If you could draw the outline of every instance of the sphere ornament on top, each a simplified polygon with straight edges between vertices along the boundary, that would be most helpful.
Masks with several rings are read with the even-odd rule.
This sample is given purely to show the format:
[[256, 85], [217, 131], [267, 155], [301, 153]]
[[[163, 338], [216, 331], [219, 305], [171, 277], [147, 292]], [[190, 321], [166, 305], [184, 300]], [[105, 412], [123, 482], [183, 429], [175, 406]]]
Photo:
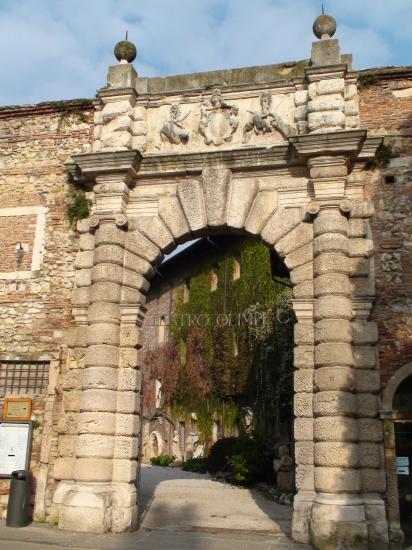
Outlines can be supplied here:
[[114, 54], [117, 60], [121, 63], [130, 63], [134, 61], [137, 55], [137, 51], [135, 45], [126, 38], [126, 40], [123, 40], [117, 43], [114, 49]]
[[331, 38], [335, 34], [337, 27], [336, 21], [333, 17], [328, 15], [323, 14], [318, 16], [314, 22], [313, 27], [313, 31], [316, 37], [319, 39]]

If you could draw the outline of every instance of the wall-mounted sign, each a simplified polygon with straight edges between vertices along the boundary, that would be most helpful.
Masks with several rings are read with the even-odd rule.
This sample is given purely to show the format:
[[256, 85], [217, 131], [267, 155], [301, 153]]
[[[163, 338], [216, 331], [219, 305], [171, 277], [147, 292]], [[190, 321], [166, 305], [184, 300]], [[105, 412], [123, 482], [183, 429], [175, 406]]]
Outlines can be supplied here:
[[11, 477], [11, 473], [16, 470], [29, 469], [32, 434], [32, 425], [31, 421], [0, 421], [0, 477], [5, 478]]
[[25, 397], [6, 397], [4, 404], [4, 420], [31, 420], [32, 403], [32, 399]]
[[409, 457], [396, 457], [396, 465], [397, 475], [409, 475]]

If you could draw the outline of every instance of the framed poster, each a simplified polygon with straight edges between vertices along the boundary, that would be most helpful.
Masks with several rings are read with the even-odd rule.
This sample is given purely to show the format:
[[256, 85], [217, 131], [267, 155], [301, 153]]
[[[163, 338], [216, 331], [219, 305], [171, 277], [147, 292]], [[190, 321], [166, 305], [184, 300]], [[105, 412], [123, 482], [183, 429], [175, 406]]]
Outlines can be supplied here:
[[32, 399], [25, 397], [6, 397], [4, 403], [4, 420], [31, 420], [32, 404]]
[[32, 421], [16, 421], [4, 420], [0, 422], [0, 478], [10, 478], [13, 471], [18, 470], [29, 469], [32, 435]]

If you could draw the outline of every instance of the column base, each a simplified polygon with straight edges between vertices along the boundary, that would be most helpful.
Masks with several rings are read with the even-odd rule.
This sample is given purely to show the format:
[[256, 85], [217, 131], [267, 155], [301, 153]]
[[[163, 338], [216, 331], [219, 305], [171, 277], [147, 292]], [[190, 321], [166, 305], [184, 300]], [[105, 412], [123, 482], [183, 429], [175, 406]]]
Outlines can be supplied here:
[[300, 491], [294, 496], [293, 509], [292, 532], [292, 537], [295, 542], [302, 543], [310, 543], [310, 527], [312, 507], [314, 499], [316, 495], [314, 491]]
[[310, 528], [310, 541], [315, 548], [326, 550], [346, 549], [361, 550], [367, 550], [369, 546], [368, 541], [368, 529], [363, 501], [358, 496], [348, 495], [336, 495], [319, 493], [314, 500], [312, 511], [312, 518]]
[[58, 528], [67, 530], [100, 534], [109, 532], [118, 533], [133, 531], [137, 529], [138, 521], [137, 495], [135, 486], [127, 483], [70, 483], [62, 486], [57, 498], [60, 502], [58, 517]]

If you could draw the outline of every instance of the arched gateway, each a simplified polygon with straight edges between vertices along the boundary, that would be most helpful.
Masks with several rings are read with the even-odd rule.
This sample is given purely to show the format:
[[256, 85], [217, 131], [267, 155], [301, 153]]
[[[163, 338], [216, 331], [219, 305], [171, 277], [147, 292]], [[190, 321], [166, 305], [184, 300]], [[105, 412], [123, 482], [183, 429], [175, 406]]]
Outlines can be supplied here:
[[278, 81], [270, 71], [257, 77], [251, 69], [249, 85], [233, 82], [212, 91], [200, 78], [138, 79], [125, 51], [120, 64], [109, 69], [108, 86], [100, 90], [96, 101], [93, 153], [75, 155], [68, 167], [74, 178], [93, 192], [93, 215], [78, 223], [81, 250], [76, 258], [76, 285], [72, 299], [75, 324], [69, 333], [70, 354], [82, 369], [79, 402], [64, 405], [77, 426], [75, 447], [55, 462], [54, 477], [61, 480], [54, 496], [61, 528], [94, 532], [119, 532], [136, 528], [140, 434], [139, 328], [145, 313], [145, 298], [152, 276], [164, 253], [197, 236], [230, 232], [258, 235], [286, 261], [293, 285], [293, 304], [298, 322], [295, 327], [295, 445], [297, 494], [294, 501], [293, 534], [296, 541], [312, 541], [317, 548], [337, 548], [341, 541], [355, 548], [386, 547], [388, 537], [384, 505], [383, 434], [378, 412], [379, 375], [376, 362], [377, 325], [369, 320], [374, 291], [371, 240], [368, 219], [373, 213], [363, 191], [362, 169], [381, 141], [359, 128], [356, 75], [348, 64], [348, 56], [340, 56], [338, 43], [329, 36], [335, 31], [327, 26], [322, 29], [322, 40], [313, 44], [311, 64], [304, 69], [305, 77]]

